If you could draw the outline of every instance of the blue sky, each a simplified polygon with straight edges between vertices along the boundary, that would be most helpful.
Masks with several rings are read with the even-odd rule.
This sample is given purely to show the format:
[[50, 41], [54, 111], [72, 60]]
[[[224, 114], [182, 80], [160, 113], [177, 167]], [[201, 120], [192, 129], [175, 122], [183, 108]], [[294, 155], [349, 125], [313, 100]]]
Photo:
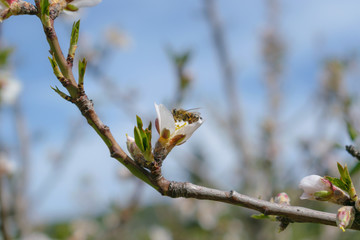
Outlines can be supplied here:
[[[86, 34], [90, 41], [101, 41], [105, 26], [115, 26], [126, 32], [133, 41], [128, 49], [114, 53], [104, 67], [108, 75], [113, 77], [123, 88], [134, 88], [138, 90], [138, 114], [152, 121], [155, 117], [153, 102], [168, 102], [174, 93], [174, 73], [165, 50], [168, 45], [177, 50], [194, 49], [194, 56], [189, 67], [195, 78], [191, 96], [184, 104], [184, 108], [202, 107], [203, 116], [211, 116], [210, 110], [205, 107], [209, 105], [216, 106], [220, 111], [225, 105], [219, 71], [210, 36], [210, 30], [203, 13], [203, 1], [186, 0], [182, 1], [109, 1], [105, 0], [97, 6], [86, 10], [82, 16], [80, 34]], [[30, 191], [32, 197], [43, 180], [51, 165], [48, 160], [47, 152], [62, 145], [69, 125], [80, 119], [84, 125], [81, 130], [83, 134], [64, 169], [63, 174], [47, 197], [40, 206], [35, 206], [33, 214], [40, 218], [45, 217], [74, 215], [81, 211], [77, 197], [80, 187], [79, 180], [88, 175], [93, 177], [92, 181], [100, 206], [106, 207], [110, 200], [126, 202], [126, 196], [122, 194], [132, 190], [134, 183], [130, 181], [120, 181], [115, 177], [119, 164], [109, 157], [107, 150], [91, 128], [85, 125], [77, 109], [57, 96], [49, 87], [55, 85], [60, 86], [53, 75], [48, 60], [48, 47], [39, 20], [31, 16], [20, 16], [7, 19], [3, 25], [3, 38], [6, 45], [15, 46], [13, 72], [24, 85], [22, 101], [31, 133], [45, 133], [33, 146]], [[289, 114], [303, 105], [312, 89], [316, 88], [321, 61], [328, 56], [343, 56], [350, 51], [359, 49], [360, 37], [359, 18], [360, 1], [308, 1], [281, 1], [280, 30], [286, 44], [287, 50], [285, 62], [284, 89], [288, 100], [284, 111]], [[262, 80], [263, 74], [260, 43], [261, 35], [266, 26], [265, 8], [264, 1], [235, 1], [226, 0], [217, 2], [222, 20], [225, 26], [226, 38], [237, 75], [238, 87], [248, 122], [255, 122], [261, 117], [264, 106]], [[127, 114], [102, 101], [102, 96], [106, 95], [90, 77], [86, 84], [88, 95], [94, 100], [95, 106], [105, 123], [110, 126], [121, 145], [125, 147], [125, 134], [132, 132], [135, 116], [131, 120]], [[204, 136], [211, 141], [211, 150], [208, 155], [217, 156], [219, 149], [224, 149], [219, 140], [219, 132], [213, 131], [214, 121], [208, 119], [190, 141], [184, 145], [184, 149], [193, 142], [200, 141]], [[71, 22], [58, 19], [57, 28], [58, 35], [63, 46], [68, 47]], [[187, 173], [175, 171], [178, 165], [170, 161], [165, 165], [167, 174], [176, 180], [183, 180]], [[144, 198], [159, 200], [161, 195], [148, 188]], [[5, 123], [11, 124], [11, 118], [6, 118]], [[258, 126], [248, 123], [251, 130]], [[174, 156], [182, 154], [178, 149]], [[232, 159], [230, 152], [227, 159]]]

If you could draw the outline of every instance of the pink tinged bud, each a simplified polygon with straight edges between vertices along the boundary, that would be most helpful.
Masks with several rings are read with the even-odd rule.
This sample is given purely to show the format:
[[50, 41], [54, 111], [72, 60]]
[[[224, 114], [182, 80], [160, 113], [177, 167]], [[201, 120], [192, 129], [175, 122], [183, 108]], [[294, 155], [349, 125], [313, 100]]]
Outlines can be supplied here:
[[283, 192], [281, 193], [279, 193], [275, 198], [275, 203], [286, 205], [290, 205], [290, 199], [288, 195], [286, 194], [288, 193]]
[[355, 211], [354, 207], [350, 206], [344, 206], [339, 209], [338, 210], [336, 218], [336, 222], [337, 226], [345, 232], [345, 229], [351, 227], [354, 221], [355, 217]]
[[305, 177], [300, 181], [299, 188], [303, 189], [304, 193], [300, 196], [300, 199], [317, 200], [321, 200], [318, 198], [323, 198], [324, 196], [332, 193], [331, 185], [332, 185], [329, 181], [317, 175], [311, 175]]
[[350, 199], [349, 195], [341, 189], [335, 186], [327, 179], [317, 175], [312, 175], [304, 177], [300, 182], [299, 188], [303, 189], [304, 193], [300, 197], [300, 199], [316, 200], [323, 201], [327, 201], [342, 205], [349, 201]]

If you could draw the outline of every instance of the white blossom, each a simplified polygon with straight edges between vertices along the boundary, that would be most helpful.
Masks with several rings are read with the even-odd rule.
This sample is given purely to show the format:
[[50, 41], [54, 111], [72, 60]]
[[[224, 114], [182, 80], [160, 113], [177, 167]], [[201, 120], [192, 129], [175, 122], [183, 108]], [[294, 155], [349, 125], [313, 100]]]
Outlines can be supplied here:
[[180, 145], [187, 141], [191, 136], [195, 130], [199, 128], [203, 122], [202, 118], [200, 117], [195, 121], [190, 122], [186, 120], [176, 120], [171, 112], [162, 104], [158, 105], [155, 102], [155, 107], [157, 114], [157, 128], [161, 138], [162, 137], [170, 140], [176, 138], [177, 136], [181, 136], [176, 143], [176, 145]]
[[155, 102], [155, 107], [157, 114], [157, 118], [155, 124], [157, 130], [160, 136], [158, 140], [155, 145], [154, 154], [154, 158], [161, 166], [161, 162], [165, 159], [168, 154], [175, 146], [180, 145], [184, 143], [189, 139], [196, 129], [200, 127], [203, 121], [199, 113], [195, 113], [179, 109], [179, 110], [174, 109], [171, 113], [163, 104], [157, 105]]
[[21, 91], [22, 87], [21, 83], [17, 80], [13, 78], [7, 73], [0, 73], [0, 104], [6, 104], [11, 105], [15, 103]]

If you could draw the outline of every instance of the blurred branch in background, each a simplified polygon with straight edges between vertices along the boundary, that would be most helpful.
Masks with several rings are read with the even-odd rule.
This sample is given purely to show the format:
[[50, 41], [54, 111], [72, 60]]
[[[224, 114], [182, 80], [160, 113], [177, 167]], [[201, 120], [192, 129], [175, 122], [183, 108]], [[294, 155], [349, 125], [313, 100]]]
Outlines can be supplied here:
[[252, 157], [246, 139], [247, 139], [245, 130], [243, 124], [243, 115], [240, 102], [236, 79], [231, 60], [228, 47], [226, 43], [224, 30], [219, 16], [218, 9], [214, 0], [204, 0], [204, 7], [205, 15], [210, 27], [211, 34], [218, 60], [218, 64], [222, 74], [222, 80], [226, 99], [226, 103], [228, 108], [226, 116], [228, 116], [228, 120], [226, 129], [231, 137], [234, 148], [237, 154], [239, 166], [238, 166], [241, 178], [241, 184], [244, 189], [248, 189], [248, 185], [253, 177], [251, 163]]
[[[4, 178], [3, 174], [0, 173], [0, 220], [1, 228], [0, 226], [2, 238], [4, 240], [9, 240], [11, 239], [8, 232], [9, 227], [8, 224], [9, 212], [9, 208], [5, 203], [5, 195], [6, 195], [4, 190]], [[4, 159], [0, 159], [1, 162]], [[1, 165], [0, 168], [2, 167]]]
[[258, 155], [260, 168], [263, 170], [265, 179], [263, 179], [262, 184], [258, 185], [257, 189], [265, 195], [263, 196], [270, 196], [274, 194], [273, 190], [277, 188], [277, 183], [276, 179], [278, 174], [273, 167], [278, 159], [278, 154], [281, 150], [281, 146], [278, 142], [279, 127], [279, 116], [281, 108], [282, 94], [282, 81], [281, 76], [283, 69], [283, 62], [285, 51], [284, 42], [279, 31], [279, 18], [281, 15], [279, 3], [277, 0], [266, 0], [266, 12], [267, 24], [262, 37], [262, 52], [265, 70], [264, 73], [264, 80], [266, 92], [265, 102], [267, 111], [262, 124], [262, 140], [260, 144], [262, 151], [261, 155], [259, 157]]
[[[103, 32], [104, 38], [95, 39], [93, 43], [91, 36], [83, 37], [85, 36], [80, 36], [80, 43], [82, 47], [79, 48], [78, 59], [82, 59], [84, 58], [88, 59], [88, 63], [87, 68], [89, 73], [103, 89], [103, 92], [106, 92], [106, 95], [101, 95], [101, 100], [108, 99], [110, 103], [111, 103], [123, 113], [132, 118], [136, 113], [137, 106], [136, 97], [140, 94], [138, 89], [129, 87], [129, 86], [123, 84], [122, 79], [121, 71], [115, 76], [110, 75], [104, 65], [109, 65], [116, 53], [117, 53], [121, 50], [126, 50], [131, 47], [132, 42], [130, 37], [127, 33], [115, 26], [108, 26]], [[129, 78], [124, 80], [129, 81]]]
[[23, 115], [21, 104], [19, 100], [17, 100], [13, 108], [14, 112], [14, 122], [16, 126], [16, 130], [18, 146], [17, 152], [21, 153], [20, 154], [19, 159], [19, 166], [21, 166], [18, 171], [16, 179], [14, 179], [16, 183], [15, 192], [15, 215], [16, 221], [19, 227], [19, 233], [21, 237], [28, 234], [30, 230], [28, 215], [29, 207], [28, 193], [29, 185], [29, 170], [31, 162], [30, 161], [30, 148], [31, 150], [29, 134], [24, 113]]

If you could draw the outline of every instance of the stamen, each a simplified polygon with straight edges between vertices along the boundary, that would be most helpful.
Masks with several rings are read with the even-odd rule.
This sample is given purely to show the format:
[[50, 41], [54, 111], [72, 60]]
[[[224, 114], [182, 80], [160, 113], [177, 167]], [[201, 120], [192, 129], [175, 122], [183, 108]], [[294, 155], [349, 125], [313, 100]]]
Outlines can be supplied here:
[[175, 130], [178, 130], [183, 127], [187, 125], [189, 123], [185, 122], [181, 121], [182, 122], [177, 122], [175, 125]]

